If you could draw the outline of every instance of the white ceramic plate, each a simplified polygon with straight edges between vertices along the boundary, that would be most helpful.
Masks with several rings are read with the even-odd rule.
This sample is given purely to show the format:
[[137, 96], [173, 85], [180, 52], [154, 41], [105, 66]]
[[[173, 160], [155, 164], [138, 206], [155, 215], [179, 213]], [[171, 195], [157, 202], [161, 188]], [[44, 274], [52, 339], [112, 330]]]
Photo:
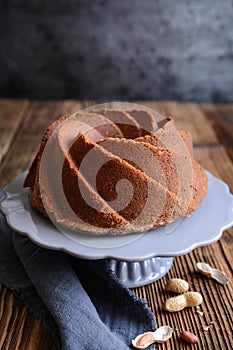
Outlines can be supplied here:
[[121, 237], [94, 237], [80, 233], [68, 233], [64, 234], [58, 231], [49, 220], [44, 217], [31, 208], [28, 197], [28, 189], [24, 189], [22, 186], [26, 173], [23, 173], [4, 189], [4, 194], [0, 207], [5, 216], [10, 227], [14, 230], [29, 237], [33, 241], [40, 246], [51, 249], [61, 250], [78, 257], [88, 259], [94, 259], [109, 258], [124, 261], [143, 261], [155, 257], [173, 257], [185, 254], [197, 247], [210, 244], [218, 240], [221, 236], [223, 231], [233, 225], [233, 195], [230, 194], [228, 186], [222, 181], [214, 177], [208, 172], [209, 184], [209, 189], [208, 194], [200, 207], [192, 216], [158, 229], [141, 234], [133, 234]]

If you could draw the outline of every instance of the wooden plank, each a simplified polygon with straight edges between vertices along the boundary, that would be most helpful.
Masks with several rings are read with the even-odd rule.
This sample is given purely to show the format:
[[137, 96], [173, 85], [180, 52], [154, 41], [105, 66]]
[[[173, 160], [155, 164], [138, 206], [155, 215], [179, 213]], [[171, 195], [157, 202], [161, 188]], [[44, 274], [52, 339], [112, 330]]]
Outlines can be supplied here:
[[22, 122], [28, 107], [30, 103], [26, 100], [22, 100], [0, 99], [0, 131], [1, 135], [0, 142], [0, 166], [2, 161], [8, 150]]
[[176, 125], [179, 130], [187, 130], [191, 132], [193, 139], [194, 144], [215, 144], [219, 142], [217, 136], [204, 112], [200, 107], [200, 106], [194, 103], [189, 103], [167, 102], [156, 102], [158, 103], [150, 102], [140, 102], [140, 104], [144, 104], [150, 108], [154, 109], [163, 115], [168, 116], [172, 116], [175, 120]]
[[72, 114], [82, 109], [83, 108], [85, 108], [85, 104], [81, 102], [73, 100], [67, 100], [62, 103], [60, 111], [61, 111], [61, 115], [70, 114]]
[[[232, 278], [232, 273], [225, 261], [225, 257], [220, 247], [219, 242], [209, 246], [196, 249], [191, 253], [175, 258], [173, 266], [167, 275], [158, 281], [147, 286], [133, 289], [138, 295], [146, 299], [156, 316], [157, 320], [159, 326], [168, 325], [175, 329], [175, 336], [167, 343], [163, 344], [162, 349], [172, 350], [173, 349], [190, 349], [190, 345], [179, 340], [179, 333], [183, 330], [188, 330], [199, 336], [199, 344], [196, 349], [233, 349], [233, 341], [231, 336], [233, 316], [231, 311], [232, 309], [232, 300], [231, 296], [233, 292], [232, 283], [222, 286], [213, 280], [211, 280], [199, 274], [196, 269], [196, 263], [199, 261], [204, 261], [226, 272]], [[190, 286], [190, 290], [201, 292], [204, 300], [200, 309], [205, 314], [201, 316], [197, 313], [195, 308], [188, 308], [176, 313], [167, 313], [162, 310], [162, 303], [169, 297], [174, 296], [170, 293], [166, 293], [164, 288], [167, 280], [174, 277], [182, 278], [188, 281]], [[203, 329], [206, 325], [210, 328], [206, 331]]]
[[217, 135], [219, 140], [225, 147], [229, 156], [233, 162], [233, 106], [231, 105], [202, 105], [201, 107], [207, 116], [211, 124]]
[[101, 105], [105, 101], [97, 101], [91, 100], [93, 101], [87, 100], [80, 101], [74, 100], [63, 100], [65, 101], [60, 101], [59, 112], [59, 116], [62, 116], [68, 114], [72, 114], [79, 111], [87, 108], [91, 106]]
[[0, 181], [0, 187], [10, 182], [18, 175], [22, 172], [28, 169], [37, 151], [43, 134], [48, 124], [52, 121], [60, 116], [60, 110], [61, 102], [33, 102], [30, 107], [21, 127], [12, 145], [10, 150], [6, 156], [2, 164], [1, 170]]
[[4, 186], [11, 181], [22, 172], [28, 169], [37, 151], [43, 134], [49, 124], [54, 120], [66, 114], [72, 113], [95, 103], [93, 102], [85, 101], [82, 103], [78, 102], [72, 101], [67, 101], [51, 102], [47, 101], [43, 102], [32, 102], [22, 123], [20, 130], [13, 143], [9, 152], [5, 158], [0, 169], [0, 186]]
[[40, 321], [33, 315], [29, 312], [22, 302], [15, 298], [12, 292], [8, 290], [2, 285], [0, 283], [0, 349], [9, 350], [17, 350], [21, 349], [34, 350], [43, 350], [47, 349], [56, 350], [52, 337], [47, 334], [44, 329]]
[[219, 145], [214, 147], [198, 147], [194, 148], [194, 158], [204, 166], [206, 170], [208, 170], [215, 176], [223, 180], [229, 185], [231, 192], [233, 192], [233, 165], [224, 146]]

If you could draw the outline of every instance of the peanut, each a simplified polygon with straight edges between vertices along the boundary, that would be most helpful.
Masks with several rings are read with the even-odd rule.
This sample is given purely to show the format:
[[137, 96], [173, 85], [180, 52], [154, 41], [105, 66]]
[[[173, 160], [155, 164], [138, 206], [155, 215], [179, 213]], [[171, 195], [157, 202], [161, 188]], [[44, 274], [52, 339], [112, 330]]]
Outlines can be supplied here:
[[165, 286], [165, 290], [168, 291], [175, 292], [173, 293], [181, 294], [187, 292], [189, 288], [189, 286], [188, 282], [182, 279], [178, 278], [173, 278], [169, 280], [168, 281]]
[[148, 333], [144, 334], [141, 338], [140, 337], [136, 344], [138, 346], [144, 346], [148, 343], [149, 343], [154, 340], [153, 335], [153, 333]]
[[191, 344], [195, 344], [198, 343], [198, 337], [192, 333], [187, 331], [183, 331], [180, 333], [180, 337], [187, 342]]
[[218, 283], [223, 284], [227, 284], [230, 280], [225, 274], [225, 273], [217, 269], [212, 268], [209, 264], [200, 262], [197, 263], [197, 268], [199, 272], [206, 276], [216, 280]]
[[181, 310], [185, 308], [186, 307], [191, 307], [199, 305], [202, 303], [203, 299], [200, 293], [196, 292], [187, 292], [183, 294], [175, 297], [170, 298], [165, 301], [163, 305], [164, 310], [171, 312], [176, 312]]
[[163, 343], [167, 341], [171, 338], [173, 333], [173, 329], [171, 327], [167, 326], [161, 326], [153, 332], [148, 332], [141, 334], [139, 334], [136, 338], [132, 340], [132, 345], [137, 349], [145, 349], [152, 344], [156, 342], [159, 343]]

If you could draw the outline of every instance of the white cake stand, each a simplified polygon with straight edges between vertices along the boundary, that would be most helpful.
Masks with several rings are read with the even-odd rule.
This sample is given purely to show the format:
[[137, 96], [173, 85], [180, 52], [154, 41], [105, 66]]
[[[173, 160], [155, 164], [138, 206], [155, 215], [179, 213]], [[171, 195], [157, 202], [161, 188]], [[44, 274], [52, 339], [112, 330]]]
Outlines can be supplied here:
[[25, 235], [38, 245], [49, 249], [60, 250], [80, 258], [89, 259], [100, 259], [107, 258], [112, 269], [125, 285], [129, 287], [135, 287], [145, 285], [157, 280], [166, 274], [172, 265], [174, 257], [185, 254], [198, 247], [215, 243], [221, 236], [223, 231], [233, 225], [233, 196], [224, 182], [207, 173], [209, 180], [209, 189], [208, 194], [200, 207], [192, 216], [153, 231], [139, 234], [133, 234], [120, 237], [95, 237], [78, 232], [68, 232], [62, 233], [48, 220], [31, 208], [28, 197], [28, 189], [24, 189], [22, 186], [26, 173], [23, 173], [4, 189], [4, 195], [0, 205], [1, 210], [5, 215], [8, 223], [11, 228], [21, 234]]

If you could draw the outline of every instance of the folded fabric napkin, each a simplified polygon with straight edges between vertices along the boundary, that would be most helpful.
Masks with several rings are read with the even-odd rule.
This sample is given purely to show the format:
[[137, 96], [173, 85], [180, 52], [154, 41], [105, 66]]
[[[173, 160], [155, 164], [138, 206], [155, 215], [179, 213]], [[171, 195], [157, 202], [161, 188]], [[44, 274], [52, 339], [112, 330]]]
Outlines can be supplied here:
[[[41, 248], [33, 243], [27, 238], [12, 231], [7, 224], [4, 216], [0, 213], [0, 281], [13, 290], [24, 302], [27, 306], [43, 323], [49, 332], [53, 335], [58, 347], [67, 350], [122, 350], [131, 349], [131, 340], [141, 333], [155, 330], [157, 326], [154, 314], [146, 305], [146, 301], [138, 298], [135, 294], [122, 284], [109, 267], [107, 259], [91, 261], [75, 258], [59, 251], [54, 251]], [[155, 349], [154, 345], [147, 349]], [[3, 194], [1, 189], [0, 198]]]

